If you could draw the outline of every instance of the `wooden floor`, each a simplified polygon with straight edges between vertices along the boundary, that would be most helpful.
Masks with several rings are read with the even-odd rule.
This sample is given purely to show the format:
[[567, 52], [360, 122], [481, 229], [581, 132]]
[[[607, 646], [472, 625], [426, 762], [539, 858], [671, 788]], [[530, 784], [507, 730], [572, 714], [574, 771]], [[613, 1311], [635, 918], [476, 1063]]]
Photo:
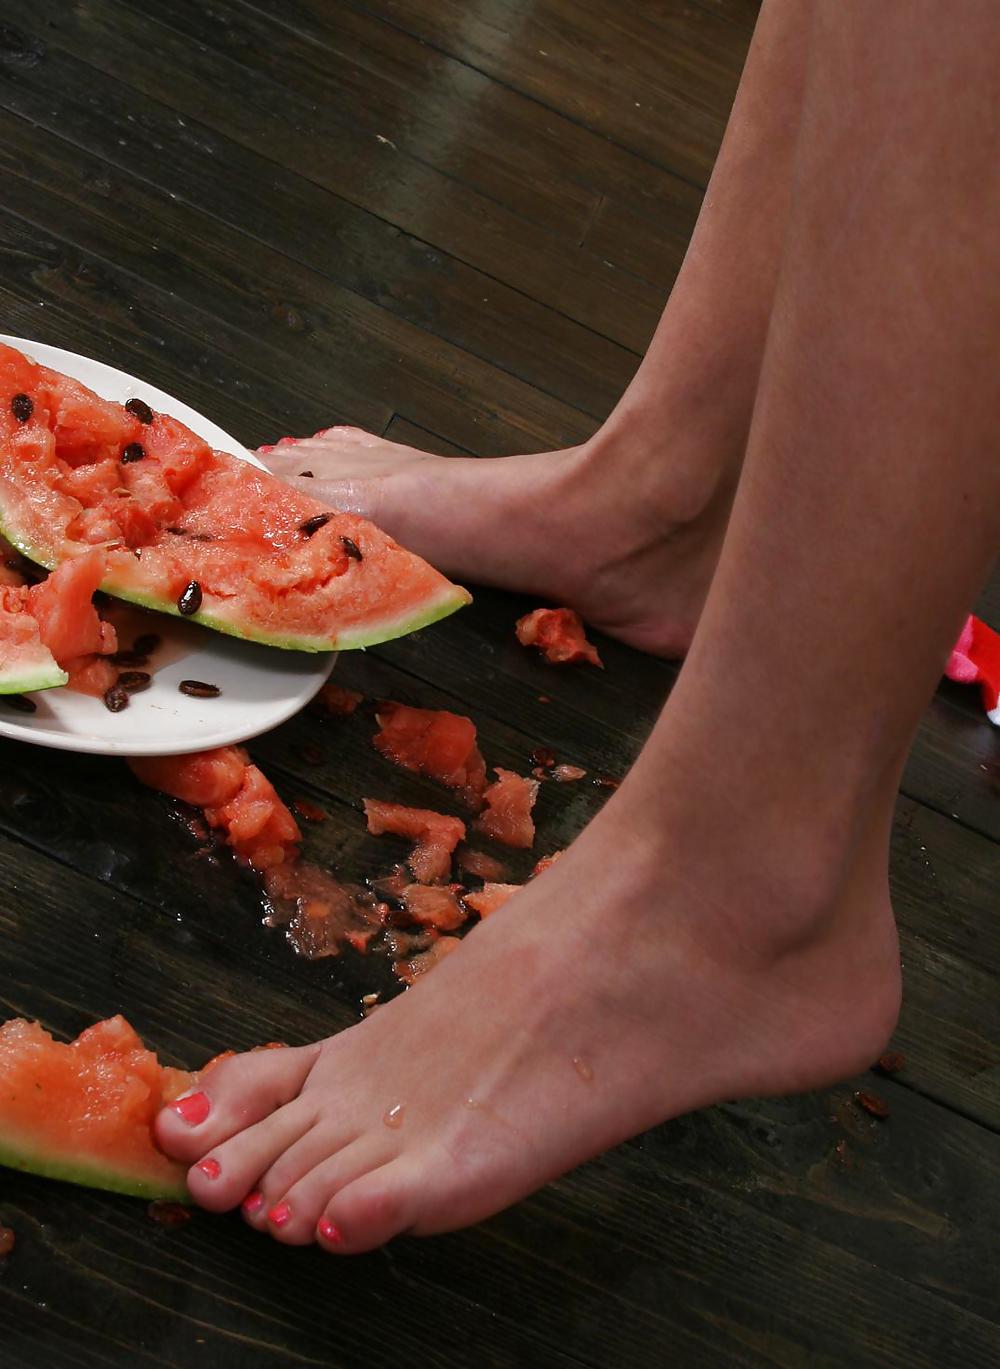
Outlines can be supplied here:
[[[363, 0], [4, 0], [0, 15], [0, 329], [83, 351], [150, 378], [212, 416], [249, 444], [338, 422], [356, 423], [441, 452], [506, 453], [577, 441], [611, 408], [648, 340], [685, 247], [725, 121], [755, 15], [752, 0]], [[1000, 1360], [996, 1239], [1000, 1221], [1000, 749], [971, 692], [945, 686], [928, 710], [899, 801], [892, 872], [907, 977], [899, 1075], [852, 1080], [820, 1096], [728, 1105], [674, 1122], [609, 1154], [478, 1229], [343, 1262], [272, 1245], [233, 1219], [198, 1218], [175, 1232], [151, 1225], [141, 1204], [3, 1172], [0, 1213], [19, 1241], [0, 1273], [0, 1364], [10, 1368], [374, 1366], [995, 1366]], [[120, 1009], [168, 1059], [193, 1065], [222, 1047], [312, 1038], [355, 1021], [360, 994], [383, 979], [370, 959], [302, 964], [260, 920], [253, 884], [226, 862], [210, 868], [158, 796], [138, 790], [120, 763], [30, 749], [0, 743], [0, 1008], [68, 1033]], [[624, 772], [674, 679], [674, 669], [602, 641], [607, 671], [554, 674], [515, 646], [510, 632], [521, 601], [484, 592], [473, 609], [412, 639], [343, 662], [341, 680], [368, 693], [472, 712], [491, 761], [520, 768], [539, 743], [594, 772]], [[358, 799], [391, 780], [370, 747], [370, 717], [337, 724], [304, 715], [253, 748], [286, 797], [306, 794], [332, 814], [310, 837], [310, 854], [357, 876], [387, 862], [386, 847], [363, 835]], [[588, 783], [543, 788], [538, 850], [564, 845], [599, 807], [603, 792]], [[874, 1088], [892, 1114], [879, 1122], [851, 1102], [856, 1088]], [[392, 774], [393, 794], [440, 802], [433, 788]], [[305, 766], [298, 751], [307, 740], [324, 748], [323, 766]]]

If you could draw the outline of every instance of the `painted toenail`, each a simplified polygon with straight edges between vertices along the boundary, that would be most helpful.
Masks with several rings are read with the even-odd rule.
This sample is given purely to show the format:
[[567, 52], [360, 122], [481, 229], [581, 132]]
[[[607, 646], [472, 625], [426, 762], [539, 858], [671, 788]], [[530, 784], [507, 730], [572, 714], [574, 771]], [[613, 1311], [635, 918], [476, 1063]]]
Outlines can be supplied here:
[[266, 444], [258, 447], [257, 452], [263, 454], [270, 454], [274, 449], [274, 444]]
[[287, 1222], [291, 1216], [291, 1208], [288, 1203], [282, 1202], [273, 1207], [268, 1213], [268, 1220], [278, 1227]]
[[209, 1157], [197, 1163], [196, 1168], [208, 1178], [213, 1180], [218, 1178], [221, 1173], [221, 1165], [214, 1157]]
[[202, 1092], [197, 1092], [176, 1100], [167, 1105], [187, 1124], [193, 1126], [198, 1125], [205, 1121], [210, 1111], [210, 1102], [207, 1096]]
[[321, 1218], [317, 1225], [318, 1234], [327, 1241], [336, 1244], [342, 1244], [344, 1240], [343, 1235], [337, 1226], [326, 1218]]
[[246, 1214], [251, 1215], [259, 1211], [263, 1204], [263, 1195], [259, 1190], [255, 1190], [246, 1196], [241, 1205], [242, 1211]]

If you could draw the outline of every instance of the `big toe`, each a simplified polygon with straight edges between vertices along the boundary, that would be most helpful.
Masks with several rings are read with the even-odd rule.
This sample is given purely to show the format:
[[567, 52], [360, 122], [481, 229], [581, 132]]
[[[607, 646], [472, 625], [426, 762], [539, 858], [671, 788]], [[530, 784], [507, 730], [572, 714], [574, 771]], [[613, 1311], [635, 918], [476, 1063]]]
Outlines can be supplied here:
[[156, 1140], [166, 1154], [189, 1163], [206, 1155], [211, 1148], [262, 1119], [298, 1095], [320, 1050], [318, 1043], [310, 1046], [251, 1052], [235, 1056], [215, 1066], [201, 1076], [195, 1089], [170, 1103], [159, 1112], [155, 1125]]

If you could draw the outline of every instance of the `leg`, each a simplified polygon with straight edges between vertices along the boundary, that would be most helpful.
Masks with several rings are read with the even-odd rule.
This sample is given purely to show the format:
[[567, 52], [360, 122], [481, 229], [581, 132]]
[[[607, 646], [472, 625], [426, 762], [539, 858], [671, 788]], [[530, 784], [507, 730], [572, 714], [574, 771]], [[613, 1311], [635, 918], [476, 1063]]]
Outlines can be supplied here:
[[733, 111], [689, 250], [654, 339], [625, 396], [592, 440], [568, 451], [486, 461], [436, 458], [353, 429], [332, 429], [324, 439], [272, 449], [266, 456], [275, 472], [293, 480], [303, 468], [314, 470], [302, 487], [334, 504], [366, 513], [404, 542], [455, 576], [543, 595], [575, 606], [594, 624], [646, 650], [679, 655], [687, 648], [715, 564], [746, 442], [789, 200], [811, 0], [766, 0]]
[[[1000, 125], [992, 116], [1000, 42], [991, 0], [968, 0], [960, 27], [932, 0], [874, 7], [854, 0], [819, 0], [794, 201], [746, 465], [717, 574], [682, 677], [628, 781], [560, 862], [493, 916], [420, 986], [321, 1047], [229, 1061], [208, 1084], [210, 1117], [190, 1128], [168, 1110], [159, 1123], [164, 1147], [192, 1161], [210, 1149], [222, 1167], [217, 1180], [192, 1170], [194, 1196], [217, 1210], [234, 1204], [261, 1176], [262, 1206], [247, 1219], [292, 1244], [318, 1238], [328, 1250], [362, 1251], [404, 1230], [426, 1235], [482, 1218], [587, 1157], [660, 1120], [723, 1098], [817, 1087], [865, 1067], [885, 1043], [898, 1011], [899, 965], [886, 880], [889, 815], [902, 759], [960, 622], [1000, 540], [1000, 468], [992, 451], [1000, 421], [994, 362], [1000, 347], [1000, 289], [991, 271], [1000, 222]], [[401, 1039], [419, 1046], [419, 1074], [397, 1048]], [[403, 1126], [387, 1129], [382, 1114], [405, 1103]]]

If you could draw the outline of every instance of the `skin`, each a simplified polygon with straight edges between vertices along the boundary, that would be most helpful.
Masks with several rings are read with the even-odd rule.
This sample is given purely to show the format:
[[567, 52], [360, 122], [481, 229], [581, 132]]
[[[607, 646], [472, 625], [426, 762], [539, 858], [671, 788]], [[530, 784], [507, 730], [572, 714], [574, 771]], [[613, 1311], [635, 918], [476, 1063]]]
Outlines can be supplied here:
[[[193, 1164], [189, 1184], [196, 1200], [218, 1211], [259, 1190], [246, 1220], [279, 1240], [344, 1254], [371, 1249], [401, 1232], [428, 1234], [482, 1219], [604, 1148], [686, 1110], [737, 1097], [825, 1086], [864, 1068], [882, 1049], [897, 1018], [901, 982], [887, 879], [888, 839], [895, 788], [920, 715], [1000, 537], [1000, 466], [991, 447], [1000, 428], [1000, 288], [991, 267], [1000, 226], [999, 44], [993, 0], [966, 0], [961, 26], [934, 0], [876, 6], [844, 0], [765, 7], [764, 23], [803, 15], [811, 26], [797, 145], [787, 165], [786, 222], [771, 238], [776, 257], [746, 455], [703, 607], [684, 579], [681, 548], [700, 564], [712, 539], [664, 531], [656, 586], [662, 633], [650, 601], [642, 612], [611, 608], [605, 620], [639, 643], [682, 645], [680, 607], [698, 621], [683, 672], [629, 778], [566, 855], [465, 939], [429, 977], [358, 1026], [315, 1046], [233, 1058], [205, 1080], [202, 1120], [165, 1110], [157, 1130], [166, 1151]], [[674, 433], [658, 409], [645, 434], [647, 475], [673, 488]], [[420, 458], [405, 453], [395, 474], [387, 451], [373, 447], [377, 471], [367, 495], [363, 473], [348, 480], [361, 500], [386, 494]], [[722, 442], [701, 488], [718, 491], [734, 478]], [[610, 503], [628, 454], [608, 455], [603, 466]], [[670, 307], [657, 338], [665, 370], [684, 369], [667, 353]], [[619, 409], [642, 429], [642, 395], [626, 396]], [[444, 498], [450, 463], [427, 466]], [[433, 533], [435, 508], [427, 499], [419, 515]], [[685, 515], [696, 525], [716, 496]], [[455, 478], [466, 509], [468, 470]], [[402, 1126], [381, 1119], [403, 1103]]]

